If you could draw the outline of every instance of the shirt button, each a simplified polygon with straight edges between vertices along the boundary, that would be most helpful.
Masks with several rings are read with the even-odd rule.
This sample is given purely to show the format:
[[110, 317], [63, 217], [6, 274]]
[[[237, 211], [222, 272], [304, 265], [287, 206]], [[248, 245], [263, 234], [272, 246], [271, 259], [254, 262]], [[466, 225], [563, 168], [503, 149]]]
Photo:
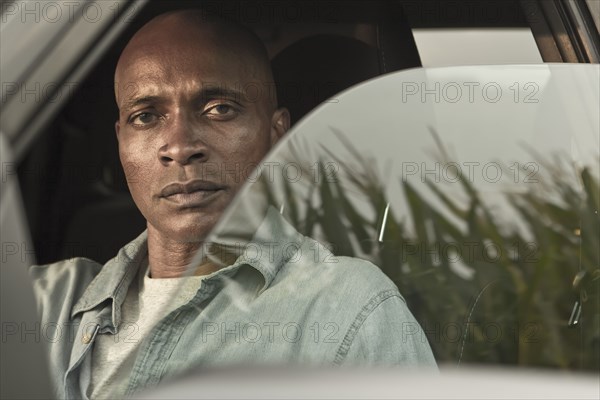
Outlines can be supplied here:
[[91, 342], [92, 338], [93, 337], [89, 334], [85, 334], [82, 338], [83, 345], [84, 344], [89, 344]]

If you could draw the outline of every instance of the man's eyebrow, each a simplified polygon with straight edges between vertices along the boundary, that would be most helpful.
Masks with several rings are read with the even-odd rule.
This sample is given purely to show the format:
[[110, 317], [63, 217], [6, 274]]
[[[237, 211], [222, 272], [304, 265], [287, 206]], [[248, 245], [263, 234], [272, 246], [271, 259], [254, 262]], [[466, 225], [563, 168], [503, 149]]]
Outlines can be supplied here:
[[154, 103], [164, 100], [161, 98], [163, 97], [150, 95], [151, 96], [146, 96], [134, 98], [129, 100], [125, 102], [123, 106], [123, 110], [127, 111], [141, 104], [147, 104]]
[[[246, 98], [244, 92], [239, 90], [216, 86], [212, 87], [209, 86], [200, 90], [197, 96], [197, 98], [204, 102], [216, 98], [224, 98], [233, 99], [237, 101], [242, 101]], [[149, 104], [161, 102], [165, 98], [155, 95], [148, 95], [127, 100], [123, 105], [123, 110], [126, 111], [130, 110], [135, 107], [142, 104]]]
[[245, 100], [245, 93], [242, 91], [219, 86], [209, 86], [200, 90], [200, 91], [197, 97], [203, 101], [205, 101], [216, 98], [226, 98], [233, 99], [237, 101], [241, 101]]

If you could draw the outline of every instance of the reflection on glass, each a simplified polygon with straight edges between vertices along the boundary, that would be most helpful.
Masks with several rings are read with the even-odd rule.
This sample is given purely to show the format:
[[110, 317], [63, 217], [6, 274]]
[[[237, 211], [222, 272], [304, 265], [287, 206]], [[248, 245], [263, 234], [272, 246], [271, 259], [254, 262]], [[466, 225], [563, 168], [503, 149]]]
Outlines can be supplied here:
[[[494, 201], [489, 202], [465, 176], [458, 177], [454, 185], [460, 187], [459, 200], [447, 194], [443, 184], [426, 179], [422, 184], [429, 190], [427, 197], [403, 176], [393, 176], [390, 184], [400, 186], [404, 195], [398, 198], [387, 198], [383, 180], [366, 157], [340, 135], [345, 150], [334, 155], [322, 148], [323, 159], [331, 160], [315, 163], [301, 159], [303, 152], [296, 148], [291, 153], [295, 156], [280, 163], [268, 174], [264, 171], [248, 195], [253, 204], [269, 204], [280, 211], [299, 232], [327, 244], [334, 254], [367, 259], [379, 267], [398, 287], [423, 328], [439, 362], [511, 364], [576, 369], [598, 369], [598, 361], [593, 352], [580, 350], [598, 348], [599, 324], [590, 320], [598, 315], [598, 244], [600, 240], [598, 225], [598, 179], [586, 168], [576, 171], [579, 181], [571, 180], [571, 174], [559, 168], [561, 155], [550, 157], [557, 162], [539, 159], [535, 175], [530, 164], [514, 171], [514, 165], [502, 165], [505, 178], [511, 180], [518, 174], [529, 177], [519, 190], [495, 194]], [[584, 296], [578, 323], [569, 327], [569, 319], [580, 294]], [[399, 202], [404, 203], [409, 211], [400, 218], [385, 210]], [[236, 243], [247, 243], [242, 235], [221, 231], [215, 241], [235, 238]], [[442, 166], [452, 164], [442, 148], [439, 160]], [[571, 283], [577, 274], [582, 282], [574, 289]]]
[[[210, 237], [208, 242], [237, 249], [236, 256], [244, 252], [269, 210], [276, 210], [301, 234], [316, 239], [338, 256], [358, 257], [373, 262], [397, 285], [423, 329], [439, 364], [495, 364], [589, 370], [599, 370], [600, 328], [599, 287], [600, 283], [599, 152], [597, 141], [598, 121], [588, 117], [597, 114], [598, 96], [583, 87], [597, 87], [597, 68], [578, 67], [578, 73], [562, 66], [531, 67], [488, 67], [411, 71], [375, 81], [347, 93], [334, 104], [326, 105], [297, 126], [296, 134], [286, 139], [258, 169]], [[480, 87], [495, 85], [501, 93], [513, 93], [515, 87], [535, 88], [535, 102], [526, 103], [507, 95], [497, 101], [447, 102], [408, 97], [400, 89], [410, 83], [415, 87], [442, 88], [461, 81]], [[401, 335], [412, 335], [409, 326]]]

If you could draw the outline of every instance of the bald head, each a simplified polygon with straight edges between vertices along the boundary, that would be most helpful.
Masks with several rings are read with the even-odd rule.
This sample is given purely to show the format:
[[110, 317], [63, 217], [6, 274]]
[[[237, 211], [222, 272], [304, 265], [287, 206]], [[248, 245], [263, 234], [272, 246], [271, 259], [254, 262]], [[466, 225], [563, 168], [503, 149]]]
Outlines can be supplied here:
[[267, 101], [272, 112], [277, 106], [276, 92], [268, 54], [262, 42], [251, 30], [235, 23], [197, 9], [173, 11], [159, 15], [143, 26], [130, 40], [121, 54], [115, 72], [115, 93], [118, 105], [120, 98], [120, 91], [125, 87], [131, 88], [133, 84], [123, 72], [129, 68], [142, 64], [152, 56], [161, 53], [173, 60], [184, 58], [191, 63], [197, 62], [199, 57], [215, 62], [236, 63], [243, 66], [246, 77], [251, 80], [253, 92], [247, 95], [257, 97], [256, 87], [261, 86], [260, 100]]

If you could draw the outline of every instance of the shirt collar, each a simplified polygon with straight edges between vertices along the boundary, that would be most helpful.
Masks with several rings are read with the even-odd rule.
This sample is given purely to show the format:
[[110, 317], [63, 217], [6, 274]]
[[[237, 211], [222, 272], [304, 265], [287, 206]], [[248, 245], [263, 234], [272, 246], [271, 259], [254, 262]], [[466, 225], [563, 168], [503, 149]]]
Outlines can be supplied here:
[[139, 270], [140, 265], [145, 259], [147, 255], [147, 231], [145, 231], [131, 242], [122, 248], [121, 248], [116, 257], [108, 261], [103, 267], [100, 272], [88, 286], [82, 296], [73, 307], [71, 316], [73, 317], [78, 313], [88, 311], [96, 307], [106, 301], [112, 298], [113, 324], [117, 325], [120, 318], [121, 305], [127, 293], [128, 288]]
[[[269, 206], [265, 217], [249, 241], [240, 240], [240, 236], [229, 236], [225, 230], [219, 231], [217, 228], [217, 234], [211, 242], [220, 250], [230, 254], [234, 254], [237, 258], [232, 266], [249, 265], [257, 270], [263, 275], [264, 283], [259, 293], [268, 288], [283, 265], [292, 259], [296, 259], [304, 238], [291, 224], [287, 222], [274, 207]], [[219, 250], [216, 258], [213, 253], [208, 256], [219, 263]], [[226, 223], [231, 226], [234, 221], [230, 218]]]
[[[243, 265], [249, 265], [261, 273], [264, 279], [264, 283], [259, 293], [268, 288], [282, 266], [292, 258], [296, 258], [304, 238], [298, 231], [283, 218], [275, 208], [269, 206], [265, 217], [250, 241], [240, 241], [239, 237], [233, 238], [223, 233], [211, 241], [212, 250], [208, 253], [210, 259], [226, 267], [207, 276], [207, 280], [217, 279], [222, 276], [231, 276]], [[141, 235], [121, 249], [116, 257], [107, 262], [72, 309], [71, 317], [81, 312], [89, 311], [108, 300], [112, 300], [112, 322], [116, 327], [120, 320], [121, 307], [129, 287], [137, 273], [141, 264], [147, 256], [147, 231], [144, 231]]]

